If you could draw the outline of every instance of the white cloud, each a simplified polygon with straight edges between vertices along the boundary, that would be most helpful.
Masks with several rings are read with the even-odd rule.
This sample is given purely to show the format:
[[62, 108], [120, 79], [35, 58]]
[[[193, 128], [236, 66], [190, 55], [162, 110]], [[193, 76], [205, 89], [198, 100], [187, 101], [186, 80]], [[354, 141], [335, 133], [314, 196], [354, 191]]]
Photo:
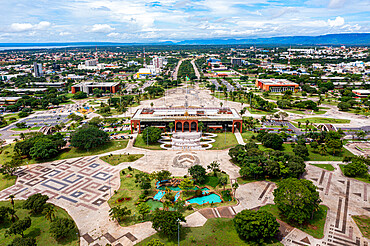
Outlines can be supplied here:
[[69, 32], [60, 32], [59, 35], [62, 36], [67, 36], [72, 34]]
[[22, 32], [30, 30], [33, 28], [33, 25], [29, 23], [14, 23], [10, 25], [10, 31], [15, 32]]
[[331, 8], [338, 8], [343, 7], [346, 1], [347, 0], [330, 0], [328, 7]]
[[43, 21], [39, 23], [34, 26], [36, 28], [34, 29], [43, 30], [51, 26], [51, 23], [46, 21]]
[[111, 32], [115, 30], [115, 28], [112, 28], [110, 25], [106, 24], [96, 24], [91, 28], [91, 32], [104, 33], [106, 33]]
[[37, 24], [25, 23], [12, 23], [10, 26], [9, 30], [12, 32], [22, 32], [34, 30], [42, 30], [46, 29], [51, 26], [51, 23], [46, 21], [43, 21]]
[[328, 19], [328, 25], [331, 27], [336, 27], [343, 26], [345, 22], [344, 18], [339, 16], [337, 17], [333, 20]]
[[120, 36], [120, 34], [116, 32], [111, 32], [113, 33], [110, 33], [106, 36], [111, 37], [116, 37]]

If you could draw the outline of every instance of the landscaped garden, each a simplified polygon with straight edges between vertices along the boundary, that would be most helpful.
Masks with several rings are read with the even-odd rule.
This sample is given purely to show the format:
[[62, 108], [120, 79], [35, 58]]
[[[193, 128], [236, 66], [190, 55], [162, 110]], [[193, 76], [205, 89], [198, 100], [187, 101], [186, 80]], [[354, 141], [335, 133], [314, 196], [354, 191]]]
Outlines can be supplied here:
[[[202, 227], [183, 228], [183, 229], [180, 235], [180, 245], [191, 245], [204, 246], [211, 245], [215, 246], [236, 245], [242, 245], [249, 246], [253, 242], [240, 238], [235, 228], [233, 223], [233, 219], [225, 218], [213, 218], [208, 220]], [[138, 246], [145, 246], [149, 242], [153, 240], [158, 240], [168, 246], [177, 244], [177, 238], [169, 238], [163, 235], [158, 233], [148, 238], [137, 244]], [[266, 242], [262, 245], [271, 246], [277, 246], [284, 245], [276, 240], [270, 240], [270, 242]]]
[[360, 215], [358, 216], [352, 216], [352, 217], [359, 228], [363, 236], [369, 239], [370, 239], [370, 217], [365, 215]]
[[310, 165], [318, 167], [324, 169], [328, 171], [333, 171], [335, 170], [333, 166], [330, 164], [310, 164]]
[[346, 119], [327, 118], [325, 118], [327, 117], [312, 117], [314, 118], [309, 118], [297, 119], [293, 121], [304, 123], [308, 121], [311, 123], [320, 123], [337, 124], [345, 124], [350, 123], [350, 120]]
[[189, 169], [190, 177], [173, 177], [169, 171], [164, 170], [150, 174], [129, 167], [129, 168], [122, 170], [120, 175], [121, 185], [108, 202], [111, 208], [111, 217], [118, 220], [122, 226], [127, 226], [131, 225], [152, 219], [152, 214], [157, 210], [178, 212], [183, 215], [186, 216], [194, 212], [193, 208], [200, 208], [231, 205], [236, 204], [228, 177], [229, 176], [219, 170], [219, 165], [216, 161], [207, 166], [210, 171], [207, 175], [206, 169], [199, 165], [195, 165]]
[[[79, 237], [78, 230], [74, 222], [65, 210], [54, 205], [45, 203], [48, 197], [37, 194], [32, 196], [25, 201], [13, 200], [0, 202], [0, 245], [9, 245], [12, 241], [14, 245], [37, 245], [30, 242], [32, 242], [38, 245], [56, 245], [75, 246], [79, 245]], [[14, 201], [14, 207], [12, 204]]]
[[100, 157], [102, 160], [114, 166], [124, 162], [133, 162], [139, 159], [145, 155], [143, 154], [123, 154], [115, 155], [109, 154], [111, 155], [108, 155]]
[[218, 150], [225, 149], [233, 147], [238, 144], [237, 140], [234, 133], [230, 132], [222, 133], [217, 133], [217, 135], [214, 139], [216, 140], [212, 144], [213, 147], [210, 149], [216, 149]]
[[283, 216], [280, 212], [276, 205], [266, 205], [260, 208], [261, 211], [267, 211], [271, 213], [277, 218], [299, 229], [316, 238], [322, 238], [324, 235], [324, 230], [328, 208], [324, 205], [320, 205], [319, 210], [314, 213], [314, 215], [313, 219], [310, 219], [306, 222], [302, 224], [292, 223]]

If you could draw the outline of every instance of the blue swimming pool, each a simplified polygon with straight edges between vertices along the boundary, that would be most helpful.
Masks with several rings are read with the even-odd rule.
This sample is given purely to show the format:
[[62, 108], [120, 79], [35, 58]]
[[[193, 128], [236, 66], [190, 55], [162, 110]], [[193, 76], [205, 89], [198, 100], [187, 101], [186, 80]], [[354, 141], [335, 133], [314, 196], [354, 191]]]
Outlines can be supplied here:
[[157, 188], [157, 189], [165, 191], [163, 190], [167, 190], [165, 189], [167, 188], [173, 191], [180, 191], [182, 190], [178, 187], [170, 186], [161, 186]]
[[165, 191], [160, 191], [153, 197], [153, 201], [154, 200], [160, 201], [165, 194]]
[[175, 196], [175, 197], [174, 201], [178, 201], [177, 200], [180, 196], [180, 192], [177, 192]]
[[206, 203], [218, 203], [222, 202], [222, 201], [219, 195], [215, 194], [210, 194], [210, 195], [199, 197], [194, 198], [187, 200], [187, 202], [192, 203], [197, 203], [198, 205], [202, 205]]

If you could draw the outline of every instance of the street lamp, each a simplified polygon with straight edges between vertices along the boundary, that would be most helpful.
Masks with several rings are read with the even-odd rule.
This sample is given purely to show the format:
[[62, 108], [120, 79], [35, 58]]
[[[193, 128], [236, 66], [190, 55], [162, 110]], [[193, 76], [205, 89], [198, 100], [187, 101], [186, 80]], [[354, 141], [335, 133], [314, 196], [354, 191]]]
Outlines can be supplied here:
[[179, 218], [177, 219], [178, 225], [178, 246], [180, 245], [180, 234], [179, 227], [180, 219]]

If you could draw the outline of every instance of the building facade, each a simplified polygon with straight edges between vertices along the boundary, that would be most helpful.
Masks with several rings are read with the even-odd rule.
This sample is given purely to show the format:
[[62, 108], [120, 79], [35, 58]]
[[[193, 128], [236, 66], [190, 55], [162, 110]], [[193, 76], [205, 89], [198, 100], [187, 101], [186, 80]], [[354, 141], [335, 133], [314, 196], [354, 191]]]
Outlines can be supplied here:
[[299, 85], [295, 83], [285, 79], [257, 79], [256, 82], [256, 87], [257, 87], [264, 91], [277, 92], [283, 92], [288, 90], [295, 91], [298, 89]]
[[[131, 120], [131, 133], [136, 130], [140, 133], [147, 127], [156, 127], [165, 130], [173, 130], [179, 132], [197, 132], [201, 130], [207, 130], [231, 131], [234, 132], [237, 128], [242, 133], [242, 118], [236, 110], [232, 108], [200, 108], [192, 107], [190, 108], [180, 107], [178, 108], [143, 108], [136, 111]], [[170, 129], [170, 123], [173, 123], [173, 129]]]
[[79, 91], [80, 91], [84, 92], [88, 94], [92, 94], [95, 88], [103, 90], [105, 92], [115, 93], [119, 91], [120, 89], [120, 83], [106, 82], [107, 83], [88, 82], [84, 82], [80, 83], [71, 87], [71, 93], [74, 94]]
[[37, 64], [39, 63], [34, 62], [33, 66], [34, 70], [34, 77], [42, 77], [43, 75], [42, 64]]

